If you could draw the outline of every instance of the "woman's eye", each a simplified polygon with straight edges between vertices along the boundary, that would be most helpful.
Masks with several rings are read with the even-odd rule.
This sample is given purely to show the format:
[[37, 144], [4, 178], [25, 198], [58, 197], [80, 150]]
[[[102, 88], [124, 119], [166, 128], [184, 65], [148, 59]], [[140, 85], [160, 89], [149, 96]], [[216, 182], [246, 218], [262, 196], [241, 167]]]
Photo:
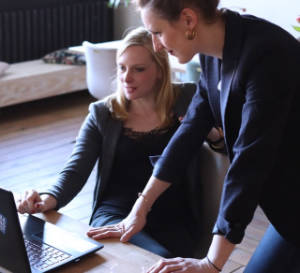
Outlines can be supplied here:
[[142, 67], [141, 67], [137, 67], [136, 70], [138, 72], [142, 72], [146, 69]]
[[118, 69], [120, 72], [125, 72], [126, 69], [125, 66], [119, 66]]

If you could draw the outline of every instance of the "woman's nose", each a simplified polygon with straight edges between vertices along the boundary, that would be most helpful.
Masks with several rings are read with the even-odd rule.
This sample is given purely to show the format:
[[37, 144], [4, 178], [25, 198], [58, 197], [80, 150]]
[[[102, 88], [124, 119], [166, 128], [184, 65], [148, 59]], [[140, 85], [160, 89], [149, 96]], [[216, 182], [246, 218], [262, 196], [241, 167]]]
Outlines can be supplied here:
[[129, 70], [128, 71], [124, 73], [124, 80], [125, 82], [129, 82], [132, 81], [132, 76]]
[[163, 46], [160, 41], [159, 38], [157, 38], [154, 34], [152, 37], [153, 43], [153, 47], [155, 52], [158, 52], [163, 49]]

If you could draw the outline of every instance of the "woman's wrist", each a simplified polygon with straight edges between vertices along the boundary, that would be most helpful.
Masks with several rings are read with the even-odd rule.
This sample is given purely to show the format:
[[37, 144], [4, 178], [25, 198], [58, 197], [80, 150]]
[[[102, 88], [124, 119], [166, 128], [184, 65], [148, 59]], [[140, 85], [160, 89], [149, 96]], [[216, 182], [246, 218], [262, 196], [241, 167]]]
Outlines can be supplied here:
[[145, 203], [145, 206], [148, 207], [148, 213], [151, 209], [151, 206], [149, 201], [145, 194], [144, 194], [141, 192], [138, 193], [138, 198], [142, 198]]
[[224, 135], [222, 129], [223, 128], [217, 127], [213, 127], [209, 133], [206, 138], [208, 142], [215, 144], [219, 143], [220, 142], [221, 142], [224, 137]]
[[206, 140], [211, 149], [216, 151], [219, 152], [225, 152], [225, 146], [224, 135], [222, 129], [218, 127], [219, 128], [213, 128], [210, 132], [206, 138]]
[[153, 176], [152, 175], [143, 191], [144, 192], [138, 193], [138, 197], [133, 207], [132, 212], [136, 214], [134, 215], [146, 217], [149, 212], [150, 211], [153, 204], [157, 199], [159, 195], [165, 191], [170, 185], [169, 183], [162, 181], [158, 179]]
[[57, 206], [57, 200], [52, 194], [46, 193], [40, 193], [40, 197], [41, 199], [44, 203], [47, 208], [47, 210], [55, 209]]
[[220, 272], [223, 270], [217, 266], [212, 262], [208, 256], [206, 256], [206, 258], [210, 267], [214, 268], [216, 271]]
[[215, 234], [213, 237], [212, 243], [210, 247], [207, 255], [206, 258], [211, 267], [214, 267], [217, 271], [217, 269], [222, 270], [225, 264], [232, 252], [235, 246], [235, 245], [228, 241], [223, 235]]
[[131, 213], [133, 213], [138, 216], [146, 218], [148, 213], [151, 209], [151, 207], [148, 200], [143, 193], [138, 193], [138, 197], [132, 209]]

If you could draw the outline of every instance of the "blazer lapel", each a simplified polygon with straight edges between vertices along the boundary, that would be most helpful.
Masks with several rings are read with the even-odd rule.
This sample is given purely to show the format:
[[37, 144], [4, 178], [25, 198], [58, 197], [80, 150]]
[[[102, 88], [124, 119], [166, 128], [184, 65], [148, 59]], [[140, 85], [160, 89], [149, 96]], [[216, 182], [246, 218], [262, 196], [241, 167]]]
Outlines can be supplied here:
[[226, 113], [228, 102], [229, 95], [231, 90], [231, 86], [238, 64], [241, 49], [242, 45], [242, 26], [240, 20], [240, 14], [233, 12], [227, 10], [225, 16], [226, 19], [225, 24], [225, 39], [223, 52], [223, 56], [221, 70], [221, 82], [220, 103], [222, 122], [225, 139], [226, 143]]
[[121, 133], [122, 127], [122, 122], [118, 120], [110, 118], [109, 118], [105, 127], [103, 146], [102, 164], [106, 164], [105, 173], [103, 173], [102, 181], [103, 185], [104, 187], [106, 183], [110, 174], [114, 157], [117, 144], [119, 138]]
[[103, 133], [103, 143], [101, 159], [101, 168], [100, 172], [101, 182], [96, 185], [95, 195], [96, 201], [93, 208], [93, 214], [96, 208], [102, 200], [103, 194], [110, 175], [113, 163], [114, 156], [118, 140], [120, 136], [122, 128], [122, 122], [111, 118], [107, 118], [105, 122], [102, 125], [104, 126]]

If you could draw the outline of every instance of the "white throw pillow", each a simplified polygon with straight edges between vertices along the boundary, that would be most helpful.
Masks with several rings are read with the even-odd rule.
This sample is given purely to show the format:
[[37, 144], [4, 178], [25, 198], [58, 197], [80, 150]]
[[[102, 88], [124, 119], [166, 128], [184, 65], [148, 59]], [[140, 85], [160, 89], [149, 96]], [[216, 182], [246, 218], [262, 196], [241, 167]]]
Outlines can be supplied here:
[[7, 70], [9, 66], [9, 64], [5, 62], [1, 62], [0, 60], [0, 77], [4, 74], [5, 70]]

